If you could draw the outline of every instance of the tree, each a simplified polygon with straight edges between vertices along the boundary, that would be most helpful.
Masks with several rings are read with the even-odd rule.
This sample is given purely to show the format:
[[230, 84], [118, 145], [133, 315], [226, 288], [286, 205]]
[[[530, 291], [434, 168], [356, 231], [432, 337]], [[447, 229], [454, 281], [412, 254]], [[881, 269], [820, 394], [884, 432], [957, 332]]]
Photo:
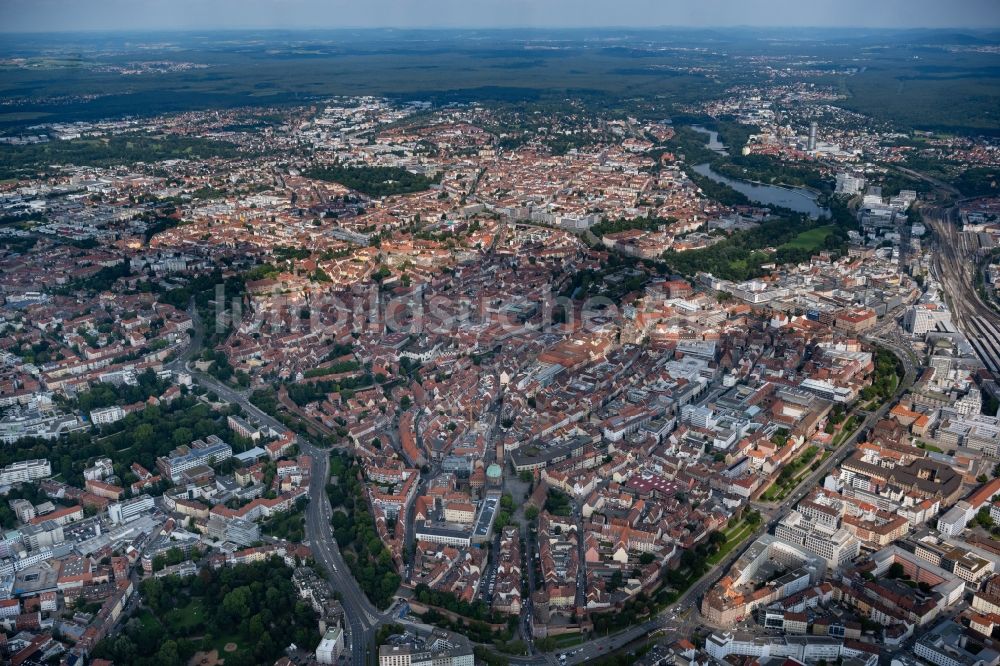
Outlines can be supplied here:
[[174, 666], [181, 661], [176, 641], [168, 640], [163, 642], [158, 651], [156, 657], [156, 662], [165, 666]]
[[527, 470], [522, 470], [519, 475], [519, 478], [522, 483], [531, 483], [534, 477], [531, 471]]
[[539, 513], [538, 508], [532, 505], [525, 508], [525, 518], [530, 521], [534, 520], [538, 517]]
[[269, 632], [263, 631], [258, 635], [257, 644], [255, 645], [254, 652], [257, 657], [262, 660], [273, 654], [275, 651], [275, 646], [274, 641]]
[[172, 442], [175, 446], [179, 446], [189, 444], [195, 439], [193, 434], [190, 428], [182, 427], [175, 430], [172, 435]]
[[904, 567], [901, 563], [895, 562], [888, 568], [887, 577], [891, 579], [896, 579], [901, 578], [905, 576], [905, 571]]
[[994, 526], [994, 521], [990, 514], [990, 508], [987, 506], [983, 506], [977, 513], [975, 517], [975, 522], [984, 528], [989, 529]]
[[157, 578], [151, 578], [143, 582], [143, 592], [147, 602], [153, 610], [159, 612], [163, 607], [163, 584], [161, 579]]
[[151, 447], [155, 440], [156, 434], [153, 428], [153, 426], [148, 423], [143, 423], [136, 428], [133, 434], [133, 440], [136, 446], [140, 449], [145, 449]]
[[223, 600], [223, 607], [226, 612], [232, 616], [238, 618], [247, 617], [250, 613], [250, 592], [248, 587], [240, 587], [233, 590], [226, 595]]

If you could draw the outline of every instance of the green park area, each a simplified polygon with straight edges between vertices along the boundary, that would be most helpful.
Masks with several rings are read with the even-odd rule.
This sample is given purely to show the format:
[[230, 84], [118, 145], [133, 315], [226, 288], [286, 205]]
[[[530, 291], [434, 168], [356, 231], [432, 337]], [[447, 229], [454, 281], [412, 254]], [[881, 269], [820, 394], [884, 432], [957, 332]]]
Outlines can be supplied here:
[[857, 429], [860, 420], [857, 415], [853, 415], [848, 418], [839, 432], [834, 436], [833, 443], [833, 447], [836, 448]]
[[546, 652], [560, 651], [582, 643], [585, 637], [580, 631], [573, 631], [536, 640], [535, 645], [536, 649]]
[[754, 513], [749, 516], [744, 518], [727, 527], [722, 533], [725, 537], [725, 541], [714, 554], [710, 555], [707, 560], [710, 565], [714, 565], [720, 562], [735, 548], [741, 544], [752, 534], [759, 524], [760, 520], [759, 514]]
[[570, 632], [553, 637], [556, 645], [559, 648], [564, 648], [579, 644], [583, 641], [583, 635], [578, 632]]
[[327, 492], [334, 510], [331, 522], [334, 534], [345, 561], [362, 589], [374, 605], [380, 608], [388, 608], [399, 585], [400, 578], [393, 565], [390, 553], [378, 537], [375, 528], [375, 523], [364, 496], [364, 487], [361, 482], [359, 462], [338, 452], [331, 455], [330, 463], [331, 477], [338, 479], [340, 483], [327, 485]]
[[816, 457], [820, 450], [818, 446], [809, 446], [805, 451], [794, 459], [784, 467], [775, 481], [761, 497], [762, 501], [779, 501], [785, 498], [798, 484], [804, 474], [808, 471], [808, 467]]
[[791, 240], [783, 244], [782, 248], [808, 251], [813, 252], [823, 248], [825, 240], [836, 230], [835, 225], [824, 225], [809, 229], [798, 234]]
[[428, 189], [436, 180], [396, 167], [351, 167], [334, 165], [323, 167], [315, 167], [306, 173], [307, 177], [338, 183], [372, 197], [381, 197], [422, 191]]
[[288, 644], [315, 645], [320, 640], [316, 628], [316, 616], [311, 607], [300, 599], [291, 578], [292, 570], [278, 558], [266, 562], [225, 568], [217, 571], [205, 567], [198, 575], [183, 578], [172, 576], [144, 580], [140, 586], [142, 604], [136, 613], [124, 623], [123, 632], [98, 643], [92, 656], [113, 660], [117, 663], [142, 665], [185, 663], [200, 653], [204, 655], [215, 651], [229, 665], [273, 663]]
[[680, 252], [671, 249], [664, 253], [662, 259], [672, 272], [692, 277], [699, 272], [708, 272], [720, 278], [738, 281], [760, 276], [768, 272], [764, 267], [769, 264], [807, 261], [814, 254], [823, 249], [841, 253], [845, 251], [847, 240], [847, 231], [857, 223], [843, 204], [835, 202], [831, 205], [832, 222], [820, 224], [801, 215], [791, 214], [764, 222], [751, 229], [738, 231], [708, 247]]

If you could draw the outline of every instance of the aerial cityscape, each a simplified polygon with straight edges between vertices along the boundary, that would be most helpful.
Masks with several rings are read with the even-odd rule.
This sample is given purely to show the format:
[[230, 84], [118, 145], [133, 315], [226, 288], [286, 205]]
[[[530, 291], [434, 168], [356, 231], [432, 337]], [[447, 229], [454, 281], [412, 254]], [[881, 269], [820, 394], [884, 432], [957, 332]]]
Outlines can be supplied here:
[[1000, 666], [1000, 5], [979, 0], [604, 2], [194, 0], [7, 0], [0, 12], [0, 664], [33, 665], [672, 666]]

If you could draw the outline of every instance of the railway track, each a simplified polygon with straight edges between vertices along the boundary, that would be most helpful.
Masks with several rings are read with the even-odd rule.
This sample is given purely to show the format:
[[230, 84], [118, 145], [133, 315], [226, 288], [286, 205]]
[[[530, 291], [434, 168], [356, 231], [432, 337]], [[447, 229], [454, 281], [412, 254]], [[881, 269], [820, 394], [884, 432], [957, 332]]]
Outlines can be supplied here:
[[975, 288], [975, 274], [977, 267], [975, 251], [965, 236], [952, 221], [952, 209], [931, 208], [927, 210], [925, 216], [936, 235], [934, 259], [934, 271], [947, 296], [955, 324], [965, 335], [970, 344], [989, 371], [995, 376], [1000, 376], [1000, 314], [983, 302]]

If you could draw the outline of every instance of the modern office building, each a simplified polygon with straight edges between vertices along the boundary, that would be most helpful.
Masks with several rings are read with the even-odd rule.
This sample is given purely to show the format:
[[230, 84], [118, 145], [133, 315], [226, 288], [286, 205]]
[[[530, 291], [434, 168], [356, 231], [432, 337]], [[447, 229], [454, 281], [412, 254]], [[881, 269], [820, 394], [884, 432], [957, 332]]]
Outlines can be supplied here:
[[421, 645], [410, 643], [383, 645], [379, 648], [379, 666], [475, 666], [475, 660], [471, 644], [464, 637], [437, 630]]
[[238, 518], [224, 519], [213, 515], [206, 524], [206, 534], [210, 537], [220, 541], [230, 541], [239, 545], [248, 546], [260, 541], [260, 530], [257, 523]]
[[152, 496], [144, 494], [138, 497], [121, 502], [112, 503], [108, 507], [108, 514], [111, 521], [116, 524], [124, 524], [136, 519], [143, 513], [154, 508], [154, 501]]
[[914, 646], [914, 652], [918, 657], [938, 666], [995, 666], [1000, 660], [1000, 654], [981, 640], [976, 638], [954, 621], [948, 620], [939, 624], [918, 639]]
[[325, 665], [331, 665], [336, 663], [342, 653], [344, 646], [344, 631], [339, 627], [331, 627], [326, 632], [323, 638], [316, 649], [316, 657], [317, 663]]
[[206, 441], [196, 440], [189, 445], [180, 446], [168, 455], [157, 459], [157, 466], [161, 473], [175, 483], [179, 481], [183, 472], [192, 468], [202, 465], [211, 465], [227, 460], [233, 456], [232, 447], [216, 436], [211, 434]]
[[788, 542], [802, 547], [814, 554], [824, 558], [829, 568], [835, 569], [848, 563], [858, 556], [860, 549], [860, 541], [849, 531], [842, 527], [832, 526], [822, 521], [810, 519], [797, 510], [793, 510], [778, 523], [775, 530], [775, 536]]

